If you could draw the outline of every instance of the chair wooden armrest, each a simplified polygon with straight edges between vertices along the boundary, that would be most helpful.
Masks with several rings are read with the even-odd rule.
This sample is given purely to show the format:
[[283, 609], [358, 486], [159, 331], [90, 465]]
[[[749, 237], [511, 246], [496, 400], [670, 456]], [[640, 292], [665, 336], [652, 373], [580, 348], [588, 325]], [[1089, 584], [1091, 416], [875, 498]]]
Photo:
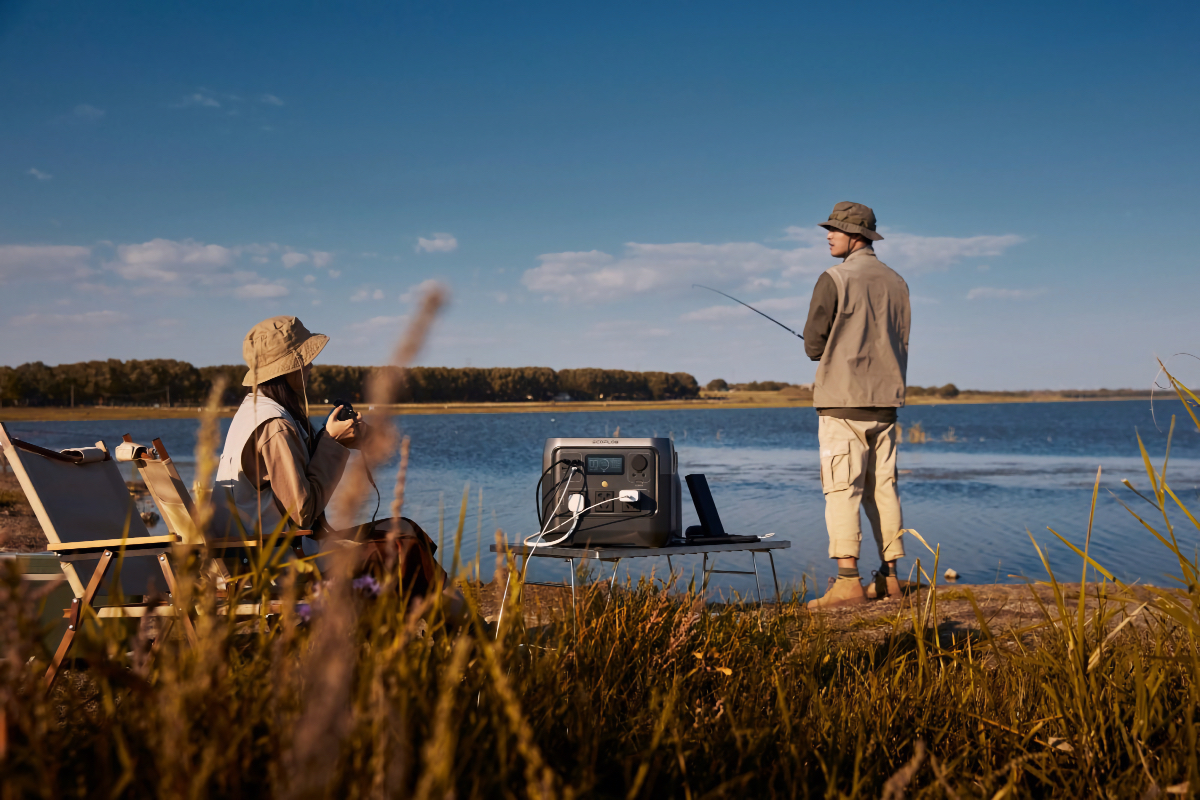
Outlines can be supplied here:
[[148, 547], [161, 547], [168, 544], [174, 544], [180, 541], [176, 535], [150, 536], [121, 539], [111, 539], [76, 542], [59, 542], [49, 545], [54, 553], [76, 553], [94, 550], [101, 551], [108, 549], [119, 549], [123, 547], [128, 550], [144, 549]]

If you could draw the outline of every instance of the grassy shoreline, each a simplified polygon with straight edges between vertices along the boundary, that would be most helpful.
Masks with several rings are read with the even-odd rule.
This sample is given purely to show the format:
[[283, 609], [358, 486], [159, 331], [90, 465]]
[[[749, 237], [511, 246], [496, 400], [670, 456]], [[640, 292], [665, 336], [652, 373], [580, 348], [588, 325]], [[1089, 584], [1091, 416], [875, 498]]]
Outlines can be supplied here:
[[[393, 415], [508, 413], [566, 413], [608, 410], [762, 409], [769, 408], [812, 407], [811, 400], [782, 396], [777, 392], [740, 392], [728, 399], [707, 397], [695, 400], [641, 401], [576, 401], [572, 402], [456, 403], [400, 404], [385, 407]], [[54, 407], [0, 407], [0, 421], [73, 421], [151, 419], [197, 419], [201, 413], [200, 407], [159, 408], [140, 406], [89, 406], [72, 408]], [[1028, 396], [982, 393], [963, 394], [956, 397], [916, 396], [908, 400], [909, 406], [1009, 403], [1087, 402], [1114, 400], [1147, 400], [1151, 395], [1135, 396], [1068, 397], [1056, 392], [1037, 392]], [[331, 406], [320, 404], [309, 407], [314, 416], [329, 414]], [[219, 413], [221, 417], [232, 417], [237, 407], [225, 407]]]

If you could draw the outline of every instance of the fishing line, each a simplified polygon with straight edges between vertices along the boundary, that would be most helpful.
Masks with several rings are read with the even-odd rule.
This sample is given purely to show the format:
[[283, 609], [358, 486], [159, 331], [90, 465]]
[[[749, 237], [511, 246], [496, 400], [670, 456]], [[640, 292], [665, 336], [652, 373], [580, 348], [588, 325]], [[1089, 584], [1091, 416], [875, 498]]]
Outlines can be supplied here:
[[703, 288], [712, 291], [736, 302], [746, 307], [783, 328], [794, 335], [803, 340], [803, 336], [784, 324], [744, 302], [721, 291], [708, 286], [697, 284], [692, 284], [692, 288]]

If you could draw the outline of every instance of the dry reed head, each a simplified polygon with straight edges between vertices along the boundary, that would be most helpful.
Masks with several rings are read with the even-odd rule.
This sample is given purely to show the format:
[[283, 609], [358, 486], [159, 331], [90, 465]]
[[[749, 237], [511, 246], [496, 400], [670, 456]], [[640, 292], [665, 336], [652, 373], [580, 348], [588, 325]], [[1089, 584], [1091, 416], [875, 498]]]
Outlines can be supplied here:
[[367, 381], [366, 395], [370, 403], [377, 405], [394, 404], [407, 380], [407, 370], [416, 358], [424, 344], [434, 321], [447, 300], [448, 295], [445, 289], [438, 284], [425, 291], [405, 333], [397, 342], [389, 362], [394, 369], [376, 370]]
[[[446, 291], [438, 285], [427, 291], [422, 297], [415, 315], [393, 349], [390, 365], [374, 371], [366, 382], [365, 393], [370, 409], [364, 416], [370, 425], [371, 433], [360, 445], [360, 454], [371, 469], [390, 458], [395, 451], [400, 438], [386, 407], [394, 403], [407, 378], [407, 369], [423, 347], [436, 316], [446, 302]], [[357, 513], [371, 490], [364, 471], [351, 469], [344, 480], [345, 486], [339, 493], [335, 512], [342, 518], [350, 517]], [[398, 479], [392, 506], [403, 502], [403, 471]]]
[[219, 461], [220, 438], [219, 417], [222, 398], [228, 382], [224, 376], [218, 376], [214, 382], [200, 419], [200, 423], [195, 453], [195, 502], [197, 514], [197, 526], [201, 532], [205, 532], [212, 517], [212, 496], [211, 487]]

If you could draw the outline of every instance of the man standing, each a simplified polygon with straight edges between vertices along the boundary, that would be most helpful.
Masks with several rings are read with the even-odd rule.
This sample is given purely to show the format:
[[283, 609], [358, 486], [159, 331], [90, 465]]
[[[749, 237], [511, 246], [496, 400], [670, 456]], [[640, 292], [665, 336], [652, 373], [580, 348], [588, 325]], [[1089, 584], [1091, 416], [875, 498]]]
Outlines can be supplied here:
[[[823, 597], [808, 602], [809, 609], [829, 608], [865, 602], [868, 597], [899, 596], [901, 590], [895, 574], [896, 560], [903, 557], [901, 507], [896, 485], [897, 409], [904, 405], [910, 322], [909, 290], [905, 281], [874, 255], [873, 242], [884, 238], [876, 232], [876, 215], [867, 205], [839, 201], [822, 227], [826, 229], [830, 255], [844, 260], [821, 275], [815, 287], [804, 332], [805, 350], [810, 359], [820, 362], [815, 376], [813, 405], [818, 411], [821, 479], [825, 499], [830, 558], [838, 559], [838, 578]], [[861, 538], [860, 508], [866, 511], [882, 562], [870, 591], [864, 592], [858, 569]]]

